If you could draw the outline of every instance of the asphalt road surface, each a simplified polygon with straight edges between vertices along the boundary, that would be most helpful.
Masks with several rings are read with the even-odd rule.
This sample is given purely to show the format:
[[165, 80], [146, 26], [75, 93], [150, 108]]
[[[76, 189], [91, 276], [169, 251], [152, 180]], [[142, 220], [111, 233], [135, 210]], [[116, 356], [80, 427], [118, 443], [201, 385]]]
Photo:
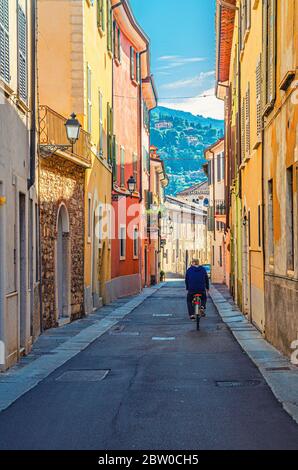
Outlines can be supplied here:
[[208, 304], [208, 317], [202, 321], [201, 332], [196, 332], [195, 323], [188, 321], [183, 282], [171, 282], [157, 292], [110, 331], [104, 335], [0, 414], [0, 449], [45, 449], [140, 450], [267, 449], [298, 449], [298, 427], [282, 408], [273, 395], [257, 369], [240, 347], [219, 317], [210, 300]]

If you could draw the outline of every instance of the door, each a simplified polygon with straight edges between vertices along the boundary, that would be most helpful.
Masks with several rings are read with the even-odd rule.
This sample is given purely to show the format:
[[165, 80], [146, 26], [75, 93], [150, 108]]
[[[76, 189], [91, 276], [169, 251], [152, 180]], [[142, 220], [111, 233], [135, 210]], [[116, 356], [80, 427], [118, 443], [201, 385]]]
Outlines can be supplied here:
[[62, 205], [59, 211], [57, 225], [57, 251], [56, 255], [57, 263], [56, 277], [57, 293], [57, 311], [58, 321], [62, 319], [70, 316], [70, 269], [69, 265], [70, 259], [70, 243], [69, 232], [68, 215], [66, 207]]
[[26, 200], [24, 194], [20, 193], [19, 196], [19, 264], [18, 262], [19, 268], [19, 345], [20, 353], [23, 353], [25, 351], [26, 343], [26, 320], [27, 302], [26, 293], [27, 289], [26, 285], [27, 279], [26, 280], [27, 267], [26, 244]]

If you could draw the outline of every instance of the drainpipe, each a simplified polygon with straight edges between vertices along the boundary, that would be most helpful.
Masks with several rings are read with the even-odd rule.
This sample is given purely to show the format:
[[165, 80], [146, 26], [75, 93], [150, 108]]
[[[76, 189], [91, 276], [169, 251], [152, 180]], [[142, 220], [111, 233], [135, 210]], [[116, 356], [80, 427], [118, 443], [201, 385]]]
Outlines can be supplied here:
[[28, 183], [28, 190], [35, 184], [36, 175], [35, 177], [36, 165], [36, 131], [37, 133], [36, 124], [36, 0], [31, 0], [31, 118], [30, 141], [30, 175]]

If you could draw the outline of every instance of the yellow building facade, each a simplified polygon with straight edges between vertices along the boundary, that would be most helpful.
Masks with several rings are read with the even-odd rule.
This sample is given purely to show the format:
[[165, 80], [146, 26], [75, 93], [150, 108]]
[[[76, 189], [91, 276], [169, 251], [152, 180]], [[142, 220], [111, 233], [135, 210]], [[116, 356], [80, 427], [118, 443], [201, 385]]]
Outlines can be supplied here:
[[[84, 170], [84, 180], [82, 192], [83, 200], [83, 218], [80, 214], [80, 227], [75, 231], [72, 245], [76, 243], [75, 233], [83, 229], [83, 249], [73, 257], [72, 261], [83, 267], [83, 313], [88, 314], [107, 300], [105, 286], [110, 277], [110, 246], [106, 221], [107, 207], [111, 202], [112, 172], [111, 158], [113, 139], [112, 84], [113, 31], [111, 1], [73, 0], [43, 0], [38, 2], [39, 37], [38, 48], [39, 104], [47, 106], [59, 114], [60, 123], [74, 112], [82, 126], [80, 139], [85, 143], [80, 146], [80, 158], [75, 160]], [[75, 197], [77, 204], [81, 210], [81, 201], [74, 191], [67, 198]], [[56, 136], [60, 141], [66, 138], [63, 127]], [[78, 275], [75, 267], [70, 275], [73, 280]], [[58, 198], [63, 200], [63, 194]]]
[[99, 307], [108, 300], [106, 296], [106, 283], [111, 279], [111, 246], [108, 238], [110, 231], [107, 226], [111, 219], [110, 208], [111, 204], [112, 176], [113, 126], [112, 68], [113, 54], [113, 26], [111, 2], [104, 0], [93, 1], [85, 0], [84, 4], [83, 51], [85, 63], [84, 72], [84, 113], [82, 117], [85, 129], [90, 132], [91, 138], [92, 167], [86, 173], [85, 212], [85, 310], [88, 314], [95, 308]]

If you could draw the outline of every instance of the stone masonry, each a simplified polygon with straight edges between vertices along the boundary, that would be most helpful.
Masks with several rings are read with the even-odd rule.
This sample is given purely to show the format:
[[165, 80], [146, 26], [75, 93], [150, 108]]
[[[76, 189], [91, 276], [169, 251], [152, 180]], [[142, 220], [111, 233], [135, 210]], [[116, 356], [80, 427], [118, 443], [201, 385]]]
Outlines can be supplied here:
[[70, 301], [71, 305], [70, 314], [70, 320], [74, 320], [83, 316], [84, 312], [84, 198], [84, 169], [72, 162], [55, 155], [46, 159], [41, 159], [40, 180], [40, 211], [41, 237], [42, 281], [43, 325], [45, 329], [57, 326], [58, 316], [56, 301], [56, 265], [57, 222], [59, 207], [63, 203], [67, 209], [69, 220], [70, 257]]

